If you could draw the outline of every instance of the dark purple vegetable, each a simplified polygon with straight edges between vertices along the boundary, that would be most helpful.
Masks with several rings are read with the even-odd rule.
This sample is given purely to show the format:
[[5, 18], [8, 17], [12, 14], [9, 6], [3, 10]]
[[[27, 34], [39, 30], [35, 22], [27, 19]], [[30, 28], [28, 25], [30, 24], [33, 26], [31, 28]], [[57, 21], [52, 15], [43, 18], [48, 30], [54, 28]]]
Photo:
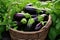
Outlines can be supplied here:
[[17, 30], [23, 30], [24, 32], [26, 25], [27, 27], [27, 23], [25, 24], [24, 24], [20, 22], [17, 23], [18, 27]]
[[36, 31], [40, 30], [43, 26], [42, 23], [38, 23], [35, 27], [34, 30]]
[[38, 22], [35, 22], [31, 25], [27, 25], [24, 30], [25, 31], [36, 31], [34, 29], [36, 25]]
[[37, 23], [38, 23], [37, 18], [31, 18], [31, 20], [30, 18], [26, 28], [25, 27], [25, 31], [34, 31], [34, 29]]
[[34, 27], [35, 29], [35, 27], [39, 22], [37, 17], [36, 17], [34, 18], [33, 18], [35, 22], [32, 24], [31, 31], [35, 31]]
[[36, 9], [34, 7], [30, 6], [26, 6], [23, 10], [25, 11], [23, 12], [30, 13], [32, 15], [36, 15], [37, 13], [36, 14]]
[[32, 19], [36, 20], [34, 21], [38, 21], [38, 18], [36, 17]]
[[21, 30], [21, 23], [17, 21], [17, 26], [18, 26], [17, 30]]
[[38, 16], [37, 15], [31, 15], [33, 19], [34, 18]]
[[34, 22], [35, 22], [33, 18], [31, 18], [28, 20], [27, 27], [24, 29], [27, 31], [31, 31], [31, 28]]
[[16, 21], [20, 21], [23, 17], [24, 19], [24, 15], [22, 13], [18, 13], [14, 15], [13, 20]]
[[27, 25], [24, 29], [24, 31], [31, 31], [31, 27], [30, 29]]
[[44, 17], [44, 20], [42, 21], [48, 21], [48, 16], [49, 15], [45, 14], [40, 15]]

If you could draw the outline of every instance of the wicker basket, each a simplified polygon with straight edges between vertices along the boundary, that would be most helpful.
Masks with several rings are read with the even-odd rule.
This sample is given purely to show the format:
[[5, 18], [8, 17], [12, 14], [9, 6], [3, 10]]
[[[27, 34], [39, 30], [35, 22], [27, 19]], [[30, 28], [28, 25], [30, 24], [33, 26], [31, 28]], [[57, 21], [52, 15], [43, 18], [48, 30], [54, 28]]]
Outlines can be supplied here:
[[11, 28], [10, 29], [9, 31], [11, 36], [11, 40], [45, 40], [46, 37], [50, 26], [52, 22], [51, 20], [51, 16], [49, 14], [49, 18], [48, 21], [44, 27], [43, 27], [38, 31], [30, 32], [26, 32], [15, 30]]

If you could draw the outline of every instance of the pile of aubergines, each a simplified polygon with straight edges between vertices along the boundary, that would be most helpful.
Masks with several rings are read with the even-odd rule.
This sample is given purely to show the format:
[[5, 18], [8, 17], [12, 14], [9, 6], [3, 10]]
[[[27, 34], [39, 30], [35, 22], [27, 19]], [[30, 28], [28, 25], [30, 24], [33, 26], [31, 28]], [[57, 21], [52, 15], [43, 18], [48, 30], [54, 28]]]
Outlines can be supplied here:
[[46, 23], [48, 20], [48, 16], [50, 15], [46, 14], [46, 10], [40, 10], [42, 11], [38, 13], [36, 10], [38, 9], [34, 8], [30, 3], [29, 5], [27, 5], [23, 8], [23, 12], [14, 14], [13, 19], [14, 22], [15, 20], [18, 27], [17, 30], [24, 31], [37, 31], [41, 29]]

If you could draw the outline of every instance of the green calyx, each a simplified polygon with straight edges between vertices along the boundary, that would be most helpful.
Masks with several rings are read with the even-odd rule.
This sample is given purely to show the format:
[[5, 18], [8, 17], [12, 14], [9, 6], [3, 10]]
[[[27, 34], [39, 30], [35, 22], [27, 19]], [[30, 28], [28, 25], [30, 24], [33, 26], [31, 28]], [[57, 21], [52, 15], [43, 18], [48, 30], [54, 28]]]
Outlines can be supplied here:
[[22, 24], [26, 24], [27, 22], [27, 21], [24, 17], [21, 21]]
[[44, 17], [40, 15], [37, 16], [39, 17], [37, 17], [39, 22], [43, 21]]
[[24, 14], [25, 18], [31, 18], [31, 15], [29, 13], [25, 13], [27, 14]]
[[33, 18], [31, 18], [28, 20], [28, 24], [33, 24], [35, 22]]

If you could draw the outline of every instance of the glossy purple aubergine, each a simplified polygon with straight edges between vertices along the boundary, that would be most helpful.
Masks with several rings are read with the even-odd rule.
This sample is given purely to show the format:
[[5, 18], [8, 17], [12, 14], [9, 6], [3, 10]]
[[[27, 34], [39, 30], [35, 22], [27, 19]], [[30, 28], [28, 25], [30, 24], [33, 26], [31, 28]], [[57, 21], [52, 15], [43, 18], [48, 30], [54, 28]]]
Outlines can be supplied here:
[[14, 15], [13, 18], [14, 21], [20, 21], [23, 17], [24, 19], [24, 15], [19, 13], [18, 13]]
[[34, 7], [30, 6], [26, 6], [23, 10], [25, 10], [23, 11], [32, 15], [37, 15], [36, 9]]
[[46, 14], [42, 14], [40, 15], [44, 17], [44, 20], [42, 21], [48, 21], [48, 15]]
[[40, 30], [43, 26], [42, 23], [38, 23], [35, 27], [34, 30], [36, 31]]

